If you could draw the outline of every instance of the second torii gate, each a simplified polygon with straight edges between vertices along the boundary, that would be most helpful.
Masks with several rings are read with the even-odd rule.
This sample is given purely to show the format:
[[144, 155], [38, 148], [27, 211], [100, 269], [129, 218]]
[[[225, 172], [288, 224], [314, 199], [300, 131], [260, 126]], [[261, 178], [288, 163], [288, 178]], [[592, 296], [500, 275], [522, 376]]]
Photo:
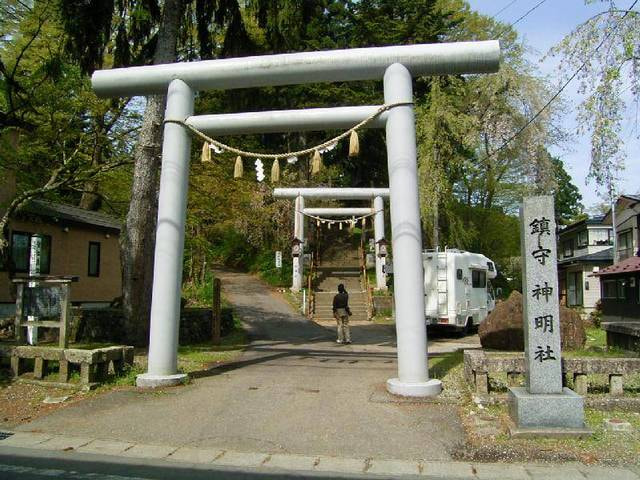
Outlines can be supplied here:
[[[284, 198], [295, 199], [294, 228], [294, 237], [304, 244], [305, 239], [304, 232], [304, 215], [312, 215], [330, 217], [340, 216], [344, 217], [374, 215], [374, 231], [376, 266], [376, 289], [386, 289], [386, 277], [383, 267], [384, 263], [379, 251], [379, 242], [385, 238], [384, 213], [384, 199], [389, 199], [390, 193], [389, 188], [275, 188], [273, 195], [277, 198]], [[305, 208], [305, 198], [336, 200], [372, 200], [372, 208]], [[292, 290], [298, 291], [302, 288], [303, 280], [303, 265], [302, 256], [293, 258], [293, 267]]]

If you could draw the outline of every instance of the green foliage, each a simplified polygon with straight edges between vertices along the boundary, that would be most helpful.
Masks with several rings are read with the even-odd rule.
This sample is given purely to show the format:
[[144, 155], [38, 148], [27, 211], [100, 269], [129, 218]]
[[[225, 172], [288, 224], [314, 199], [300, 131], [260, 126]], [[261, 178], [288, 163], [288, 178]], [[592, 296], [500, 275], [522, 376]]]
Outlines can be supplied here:
[[551, 158], [554, 171], [556, 187], [553, 192], [555, 196], [555, 212], [557, 221], [562, 224], [567, 224], [572, 223], [578, 219], [584, 208], [581, 203], [582, 197], [578, 188], [574, 185], [570, 176], [564, 168], [563, 162], [558, 158]]

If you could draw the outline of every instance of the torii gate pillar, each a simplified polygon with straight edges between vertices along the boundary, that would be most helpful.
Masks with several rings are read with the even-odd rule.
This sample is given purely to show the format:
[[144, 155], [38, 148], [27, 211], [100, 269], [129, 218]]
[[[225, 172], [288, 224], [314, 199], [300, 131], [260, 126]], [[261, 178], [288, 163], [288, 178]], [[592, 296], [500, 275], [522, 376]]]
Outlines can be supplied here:
[[292, 285], [291, 290], [295, 292], [300, 291], [303, 286], [304, 254], [304, 212], [304, 197], [300, 195], [295, 199], [294, 226], [294, 237], [301, 241], [301, 248], [300, 255], [292, 259], [293, 264]]
[[[390, 110], [386, 126], [386, 134], [390, 195], [390, 203], [394, 272], [394, 292], [397, 341], [398, 377], [387, 380], [387, 388], [391, 393], [404, 396], [431, 396], [439, 394], [442, 388], [441, 381], [428, 378], [427, 349], [427, 337], [425, 317], [424, 280], [422, 257], [422, 239], [419, 207], [415, 120], [412, 105], [398, 106]], [[412, 75], [403, 65], [396, 63], [387, 68], [384, 77], [384, 98], [386, 104], [413, 102]]]
[[378, 196], [374, 198], [373, 206], [375, 214], [374, 219], [374, 230], [375, 250], [376, 280], [376, 289], [381, 290], [387, 290], [386, 281], [386, 275], [383, 268], [385, 262], [384, 258], [379, 256], [379, 241], [385, 238], [384, 215], [384, 201], [382, 197]]
[[[183, 256], [191, 141], [191, 135], [185, 127], [172, 123], [165, 123], [162, 150], [162, 158], [154, 264], [153, 292], [151, 310], [150, 338], [147, 373], [137, 376], [136, 382], [138, 387], [157, 387], [177, 384], [186, 380], [187, 374], [177, 373], [177, 357], [183, 263]], [[165, 120], [181, 120], [193, 114], [194, 104], [194, 92], [184, 81], [177, 79], [171, 82], [168, 89]]]

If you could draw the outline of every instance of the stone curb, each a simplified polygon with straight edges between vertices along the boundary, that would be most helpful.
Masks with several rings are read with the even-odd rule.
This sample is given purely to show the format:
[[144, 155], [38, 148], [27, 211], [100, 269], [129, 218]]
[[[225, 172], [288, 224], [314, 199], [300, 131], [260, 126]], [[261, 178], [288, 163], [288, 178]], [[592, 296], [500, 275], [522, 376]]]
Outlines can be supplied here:
[[447, 462], [443, 461], [413, 461], [390, 459], [332, 457], [319, 455], [314, 456], [278, 453], [240, 452], [217, 448], [197, 448], [185, 446], [150, 445], [92, 438], [28, 432], [17, 432], [0, 441], [0, 452], [2, 447], [23, 448], [98, 454], [130, 458], [161, 460], [184, 464], [257, 469], [266, 473], [271, 469], [283, 470], [349, 474], [359, 474], [388, 476], [411, 475], [434, 479], [485, 480], [536, 480], [540, 479], [583, 480], [593, 480], [605, 478], [609, 480], [640, 480], [640, 475], [627, 468], [608, 468], [575, 464], [554, 465], [524, 464]]

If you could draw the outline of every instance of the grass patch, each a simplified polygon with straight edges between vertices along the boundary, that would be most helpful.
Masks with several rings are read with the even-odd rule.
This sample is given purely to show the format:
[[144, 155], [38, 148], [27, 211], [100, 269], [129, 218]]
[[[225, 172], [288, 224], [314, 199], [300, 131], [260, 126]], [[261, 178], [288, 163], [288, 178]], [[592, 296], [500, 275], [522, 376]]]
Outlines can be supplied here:
[[448, 353], [441, 355], [429, 357], [428, 361], [429, 369], [429, 377], [442, 380], [446, 378], [448, 373], [455, 367], [463, 363], [463, 351], [455, 351], [457, 352]]
[[382, 310], [375, 315], [372, 319], [373, 322], [377, 324], [391, 325], [395, 324], [395, 321], [390, 310]]
[[248, 344], [247, 336], [245, 331], [241, 329], [236, 329], [222, 338], [220, 345], [212, 345], [211, 343], [180, 346], [178, 350], [178, 363], [180, 368], [183, 372], [188, 373], [203, 370], [208, 368], [213, 364], [223, 363], [231, 361], [238, 357]]
[[563, 356], [568, 358], [583, 357], [632, 357], [637, 356], [632, 353], [627, 352], [617, 347], [607, 347], [606, 342], [606, 332], [600, 328], [596, 327], [591, 327], [586, 329], [586, 340], [584, 348], [576, 350], [567, 351], [563, 351]]
[[[639, 463], [637, 453], [640, 449], [640, 436], [637, 432], [640, 427], [640, 414], [636, 412], [614, 411], [603, 411], [586, 408], [585, 413], [585, 424], [594, 432], [592, 436], [580, 439], [574, 438], [555, 439], [547, 438], [521, 439], [512, 439], [506, 434], [501, 434], [494, 437], [489, 444], [485, 439], [484, 448], [489, 447], [495, 452], [504, 451], [517, 456], [523, 460], [531, 461], [537, 458], [551, 459], [555, 461], [580, 461], [584, 463], [600, 463], [630, 465]], [[604, 424], [605, 420], [614, 418], [631, 423], [632, 428], [631, 432], [615, 432], [606, 430]], [[493, 405], [485, 407], [483, 415], [488, 415], [508, 421], [508, 407], [503, 405]]]

